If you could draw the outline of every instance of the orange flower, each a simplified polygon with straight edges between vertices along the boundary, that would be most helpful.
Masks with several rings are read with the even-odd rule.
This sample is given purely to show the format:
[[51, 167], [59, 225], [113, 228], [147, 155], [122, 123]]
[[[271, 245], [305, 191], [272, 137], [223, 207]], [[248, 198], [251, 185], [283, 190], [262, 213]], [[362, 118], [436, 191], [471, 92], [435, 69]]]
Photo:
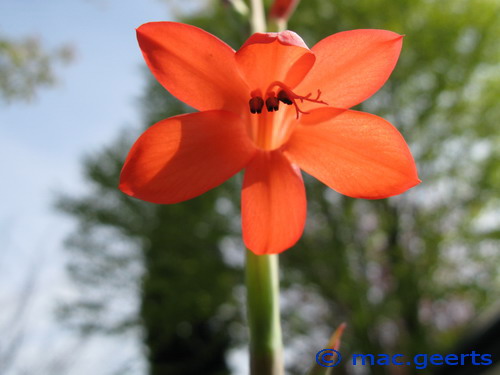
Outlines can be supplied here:
[[157, 22], [143, 25], [137, 29], [138, 40], [147, 64], [158, 81], [176, 97], [199, 111], [162, 120], [145, 131], [132, 147], [121, 173], [120, 188], [124, 193], [153, 203], [172, 204], [193, 198], [217, 186], [241, 170], [245, 169], [242, 193], [242, 220], [243, 238], [246, 246], [256, 254], [279, 253], [294, 245], [302, 234], [306, 217], [306, 197], [300, 169], [310, 174], [341, 194], [356, 198], [377, 199], [399, 194], [419, 183], [414, 160], [401, 134], [387, 121], [377, 116], [347, 109], [369, 98], [386, 82], [396, 63], [402, 46], [402, 36], [385, 30], [354, 30], [331, 35], [309, 49], [298, 35], [290, 31], [252, 35], [237, 52], [211, 34], [190, 25], [168, 22]]

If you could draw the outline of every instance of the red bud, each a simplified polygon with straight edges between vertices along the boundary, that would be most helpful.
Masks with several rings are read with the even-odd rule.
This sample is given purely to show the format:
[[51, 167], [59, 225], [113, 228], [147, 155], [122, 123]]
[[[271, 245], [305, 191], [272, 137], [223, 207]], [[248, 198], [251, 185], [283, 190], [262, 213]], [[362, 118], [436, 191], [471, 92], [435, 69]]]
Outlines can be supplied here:
[[292, 14], [298, 4], [299, 0], [275, 0], [270, 10], [270, 17], [276, 19], [281, 19], [288, 20]]

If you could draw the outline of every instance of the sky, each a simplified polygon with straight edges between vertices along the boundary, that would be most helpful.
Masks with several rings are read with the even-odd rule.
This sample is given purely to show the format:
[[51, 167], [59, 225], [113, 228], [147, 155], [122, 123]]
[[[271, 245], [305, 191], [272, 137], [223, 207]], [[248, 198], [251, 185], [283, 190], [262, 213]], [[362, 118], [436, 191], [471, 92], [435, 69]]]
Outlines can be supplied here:
[[[11, 38], [38, 37], [49, 50], [68, 43], [75, 49], [75, 59], [69, 66], [57, 68], [58, 85], [38, 91], [35, 100], [30, 102], [0, 103], [0, 197], [0, 328], [9, 327], [9, 333], [16, 330], [8, 321], [14, 316], [28, 334], [22, 343], [19, 358], [25, 368], [43, 368], [52, 356], [63, 356], [78, 346], [78, 356], [73, 355], [72, 375], [107, 374], [125, 361], [131, 365], [121, 374], [140, 374], [145, 371], [137, 336], [121, 338], [119, 354], [114, 339], [93, 339], [83, 345], [70, 334], [59, 327], [53, 313], [55, 304], [73, 291], [65, 277], [63, 241], [75, 226], [72, 220], [55, 212], [53, 205], [58, 193], [77, 194], [85, 190], [81, 165], [82, 157], [110, 143], [124, 127], [140, 124], [139, 100], [145, 84], [142, 57], [135, 38], [135, 28], [148, 21], [173, 20], [164, 2], [154, 0], [1, 0], [0, 5], [0, 34]], [[24, 316], [17, 318], [15, 308], [29, 279], [33, 281], [33, 292], [28, 311]], [[5, 375], [21, 372], [18, 366]]]

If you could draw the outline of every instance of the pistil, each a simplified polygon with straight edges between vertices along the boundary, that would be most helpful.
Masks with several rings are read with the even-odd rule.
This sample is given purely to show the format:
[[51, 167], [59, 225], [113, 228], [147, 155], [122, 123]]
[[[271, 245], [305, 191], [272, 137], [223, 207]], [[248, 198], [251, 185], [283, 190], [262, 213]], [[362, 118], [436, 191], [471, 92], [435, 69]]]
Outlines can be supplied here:
[[297, 101], [298, 99], [302, 103], [305, 101], [307, 101], [319, 104], [327, 105], [327, 103], [321, 100], [320, 101], [321, 92], [318, 88], [316, 98], [312, 99], [311, 97], [312, 93], [302, 96], [295, 93], [287, 86], [281, 82], [275, 81], [269, 85], [267, 92], [278, 86], [281, 89], [278, 94], [278, 99], [284, 103], [288, 105], [294, 104], [296, 112], [296, 118], [299, 119], [299, 113], [306, 114], [310, 112], [303, 111], [298, 107]]
[[[266, 91], [266, 98], [265, 102], [261, 95], [259, 90], [252, 91], [250, 102], [249, 100], [250, 112], [253, 114], [261, 114], [264, 103], [268, 112], [279, 111], [279, 101], [287, 105], [294, 105], [296, 112], [296, 118], [298, 119], [300, 113], [305, 114], [310, 113], [300, 109], [297, 103], [300, 99], [301, 104], [305, 101], [311, 102], [319, 104], [328, 105], [325, 101], [320, 100], [321, 92], [318, 88], [316, 98], [311, 98], [312, 92], [304, 96], [296, 94], [287, 86], [281, 82], [275, 81], [271, 83]], [[277, 95], [274, 90], [276, 87], [280, 89]]]

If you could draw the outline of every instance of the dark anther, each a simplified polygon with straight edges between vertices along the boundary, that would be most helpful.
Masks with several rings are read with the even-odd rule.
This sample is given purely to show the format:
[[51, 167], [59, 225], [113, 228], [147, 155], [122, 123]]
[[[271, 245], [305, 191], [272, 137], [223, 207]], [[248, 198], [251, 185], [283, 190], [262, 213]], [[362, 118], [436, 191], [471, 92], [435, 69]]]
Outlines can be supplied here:
[[293, 104], [292, 100], [289, 97], [285, 90], [280, 90], [278, 93], [277, 98], [282, 102], [288, 105], [289, 105]]
[[270, 112], [277, 111], [279, 108], [279, 100], [275, 96], [271, 96], [266, 99], [266, 106], [268, 111]]
[[250, 112], [253, 114], [260, 114], [264, 105], [264, 100], [259, 96], [255, 96], [250, 99], [249, 104], [250, 108]]

